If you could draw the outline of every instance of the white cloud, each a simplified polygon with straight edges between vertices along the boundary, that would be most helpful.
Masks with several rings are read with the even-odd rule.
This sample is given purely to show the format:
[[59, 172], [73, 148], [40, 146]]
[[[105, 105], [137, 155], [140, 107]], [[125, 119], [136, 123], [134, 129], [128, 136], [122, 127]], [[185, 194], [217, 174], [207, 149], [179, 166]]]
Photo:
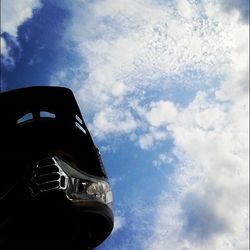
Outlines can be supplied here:
[[2, 0], [1, 3], [1, 33], [6, 32], [10, 34], [11, 36], [16, 37], [17, 35], [17, 30], [20, 25], [27, 19], [32, 17], [32, 12], [34, 8], [36, 8], [40, 7], [40, 0], [12, 0], [11, 2], [7, 0]]
[[[238, 22], [236, 16], [231, 16], [226, 13], [221, 14], [218, 9], [216, 15], [224, 25], [225, 20], [232, 20], [232, 25], [228, 34], [231, 45], [230, 62], [223, 72], [225, 79], [219, 87], [205, 92], [198, 92], [195, 99], [187, 107], [177, 108], [175, 119], [168, 120], [165, 114], [161, 115], [163, 109], [158, 105], [148, 110], [144, 110], [144, 114], [150, 126], [160, 127], [165, 124], [165, 130], [172, 133], [175, 145], [174, 153], [180, 163], [172, 183], [173, 188], [172, 193], [163, 191], [157, 207], [152, 238], [145, 242], [142, 249], [166, 249], [191, 250], [213, 249], [224, 250], [238, 249], [245, 250], [249, 247], [248, 237], [249, 231], [248, 221], [249, 217], [249, 151], [248, 139], [249, 133], [249, 92], [248, 88], [249, 80], [249, 49], [248, 45], [249, 41], [248, 25]], [[159, 167], [165, 160], [165, 154], [160, 154], [154, 165]], [[215, 18], [214, 9], [210, 14]], [[156, 142], [151, 142], [151, 146]]]
[[40, 0], [12, 0], [11, 2], [7, 0], [1, 0], [1, 53], [2, 59], [1, 63], [7, 67], [11, 68], [15, 65], [15, 61], [11, 54], [11, 48], [6, 42], [3, 36], [2, 36], [5, 32], [9, 34], [11, 39], [13, 39], [13, 43], [17, 46], [19, 46], [17, 39], [18, 34], [17, 33], [18, 28], [23, 22], [32, 17], [33, 9], [41, 7]]
[[242, 94], [249, 92], [249, 25], [243, 23], [243, 24], [233, 27], [230, 33], [230, 38], [233, 43], [233, 47], [230, 58], [231, 62], [231, 67], [228, 67], [226, 72], [228, 77], [227, 77], [226, 81], [222, 83], [221, 87], [216, 94], [218, 99], [226, 101], [229, 100], [233, 101], [241, 99]]
[[169, 152], [164, 152], [166, 153], [161, 153], [159, 154], [157, 159], [153, 160], [153, 165], [158, 168], [159, 167], [163, 165], [167, 165], [165, 164], [171, 165], [169, 164], [173, 165], [174, 163], [174, 159], [172, 155], [171, 156]]
[[[59, 71], [51, 78], [51, 82], [63, 85], [67, 85], [69, 78], [73, 83], [78, 82], [76, 89], [78, 93], [77, 97], [86, 113], [97, 113], [107, 108], [118, 110], [125, 106], [128, 112], [138, 112], [129, 105], [136, 100], [142, 102], [152, 89], [160, 91], [174, 84], [186, 85], [194, 85], [193, 80], [205, 76], [206, 81], [220, 75], [225, 65], [229, 61], [230, 43], [227, 34], [231, 27], [231, 23], [222, 26], [218, 25], [216, 19], [204, 20], [201, 6], [192, 3], [184, 2], [190, 7], [190, 11], [183, 16], [177, 15], [176, 6], [168, 5], [162, 5], [150, 0], [124, 1], [113, 1], [107, 0], [85, 4], [81, 1], [75, 1], [73, 7], [73, 15], [68, 32], [68, 37], [75, 43], [74, 50], [82, 57], [84, 64], [79, 66], [72, 78], [72, 70], [63, 69], [63, 73]], [[86, 69], [86, 63], [88, 68], [88, 77], [81, 78], [81, 68]], [[191, 10], [195, 11], [192, 18], [185, 18]], [[118, 129], [109, 129], [110, 133], [117, 133]], [[193, 68], [195, 72], [189, 73]], [[107, 134], [105, 127], [103, 133]], [[179, 4], [179, 11], [182, 5]], [[102, 134], [99, 130], [97, 134]], [[139, 125], [134, 127], [138, 129]]]
[[137, 125], [134, 119], [130, 113], [123, 110], [115, 110], [110, 108], [106, 108], [98, 113], [96, 113], [93, 119], [93, 123], [90, 125], [90, 129], [94, 130], [94, 135], [98, 137], [102, 137], [108, 134], [115, 133], [128, 134], [135, 129]]
[[146, 119], [150, 124], [150, 125], [158, 127], [159, 126], [166, 125], [171, 122], [173, 122], [176, 118], [178, 114], [178, 112], [175, 106], [172, 102], [166, 101], [159, 101], [159, 102], [151, 104], [151, 108], [149, 112], [146, 115]]
[[236, 0], [238, 1], [232, 0], [223, 0], [219, 2], [221, 6], [224, 11], [229, 12], [238, 11], [240, 13], [242, 21], [247, 22], [245, 23], [249, 22], [249, 1], [247, 0]]
[[1, 37], [1, 54], [2, 58], [1, 58], [3, 63], [6, 65], [13, 65], [14, 61], [13, 60], [9, 55], [9, 49], [7, 45], [6, 44], [5, 40]]
[[[173, 196], [165, 192], [160, 196], [166, 196], [159, 201], [153, 237], [145, 245], [145, 249], [163, 249], [167, 246], [171, 249], [180, 250], [184, 249], [193, 250], [211, 249], [226, 250], [236, 249], [247, 250], [249, 246], [248, 238], [249, 232], [248, 222], [249, 218], [249, 148], [248, 144], [249, 128], [249, 95], [241, 87], [241, 95], [237, 95], [238, 99], [234, 98], [230, 105], [223, 103], [218, 103], [216, 99], [211, 101], [205, 93], [199, 93], [192, 103], [186, 108], [179, 111], [178, 118], [167, 128], [172, 131], [175, 144], [175, 155], [180, 163], [173, 182], [174, 190]], [[232, 82], [228, 80], [224, 83], [228, 88], [242, 83], [236, 81]]]
[[[155, 232], [150, 240], [145, 243], [145, 249], [165, 249], [167, 245], [169, 249], [201, 250], [206, 249], [231, 250], [235, 249], [246, 250], [249, 246], [248, 238], [249, 232], [249, 227], [248, 223], [249, 217], [249, 146], [248, 142], [249, 130], [249, 93], [246, 87], [249, 82], [248, 77], [248, 45], [249, 39], [247, 29], [247, 25], [237, 22], [232, 27], [231, 33], [233, 46], [231, 52], [231, 62], [225, 72], [226, 77], [221, 86], [212, 93], [199, 92], [196, 97], [187, 107], [179, 109], [177, 118], [166, 128], [172, 132], [175, 145], [174, 153], [180, 164], [176, 171], [175, 177], [172, 184], [174, 187], [173, 194], [162, 192], [164, 197], [159, 201], [154, 230]], [[240, 39], [234, 33], [241, 32], [244, 38]], [[226, 20], [230, 20], [229, 14]], [[211, 97], [215, 93], [215, 98]]]
[[[248, 90], [248, 46], [249, 40], [248, 25], [240, 21], [238, 12], [225, 13], [218, 1], [208, 1], [195, 5], [193, 1], [180, 1], [174, 6], [169, 3], [165, 5], [152, 1], [106, 1], [90, 3], [83, 12], [77, 3], [69, 32], [70, 36], [77, 45], [74, 48], [88, 65], [89, 77], [81, 81], [76, 75], [72, 81], [78, 79], [78, 98], [84, 108], [90, 111], [90, 129], [99, 140], [109, 135], [133, 134], [134, 139], [142, 149], [149, 149], [171, 137], [174, 143], [173, 153], [179, 164], [173, 177], [170, 190], [163, 190], [158, 203], [152, 238], [146, 240], [141, 249], [152, 249], [201, 250], [205, 249], [226, 250], [237, 249], [244, 250], [248, 248], [248, 199], [249, 195], [248, 142], [249, 95]], [[180, 106], [165, 93], [175, 85], [181, 89], [188, 85], [192, 89], [201, 88], [187, 106]], [[155, 165], [167, 163], [168, 159], [160, 153]], [[192, 81], [197, 78], [201, 79], [200, 86], [196, 87]], [[64, 77], [60, 77], [57, 82], [64, 84]], [[181, 3], [185, 3], [188, 7], [185, 11]], [[217, 80], [217, 83], [210, 83], [209, 79]], [[188, 75], [189, 70], [193, 73], [193, 78]]]
[[142, 149], [148, 149], [152, 148], [153, 144], [154, 146], [155, 139], [154, 141], [154, 136], [151, 134], [145, 134], [141, 136], [140, 136], [139, 140], [139, 144]]
[[126, 221], [125, 217], [116, 215], [114, 218], [114, 227], [112, 233], [113, 234], [120, 230], [125, 226], [126, 222]]
[[4, 56], [5, 55], [9, 52], [8, 51], [5, 40], [1, 37], [1, 52]]
[[153, 127], [151, 127], [148, 132], [149, 133], [141, 134], [143, 135], [139, 136], [139, 140], [138, 142], [140, 147], [143, 149], [147, 150], [151, 149], [151, 151], [153, 147], [156, 143], [157, 142], [162, 142], [166, 140], [169, 136], [168, 133], [169, 135], [168, 131], [161, 129], [156, 129]]
[[189, 2], [188, 0], [178, 0], [177, 3], [177, 7], [179, 14], [187, 18], [193, 18], [195, 15], [196, 14], [195, 5], [192, 6]]

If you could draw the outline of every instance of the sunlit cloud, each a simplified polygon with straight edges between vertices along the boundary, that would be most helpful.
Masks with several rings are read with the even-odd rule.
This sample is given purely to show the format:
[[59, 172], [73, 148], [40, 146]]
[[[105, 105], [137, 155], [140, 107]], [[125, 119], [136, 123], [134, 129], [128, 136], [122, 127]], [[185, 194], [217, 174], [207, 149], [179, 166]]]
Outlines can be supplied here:
[[242, 21], [248, 23], [249, 21], [249, 1], [247, 0], [236, 0], [238, 1], [230, 0], [223, 0], [219, 2], [224, 10], [224, 11], [229, 12], [238, 12], [240, 16]]
[[[226, 7], [226, 3], [217, 1], [205, 1], [201, 3], [186, 0], [172, 1], [165, 3], [153, 1], [112, 1], [106, 0], [88, 4], [78, 0], [72, 8], [73, 16], [67, 32], [69, 39], [64, 43], [75, 44], [72, 48], [82, 59], [88, 70], [88, 75], [81, 79], [81, 68], [87, 69], [80, 63], [75, 72], [65, 70], [56, 72], [50, 81], [65, 86], [70, 74], [77, 97], [86, 115], [90, 129], [97, 140], [124, 135], [145, 152], [153, 151], [157, 145], [161, 145], [170, 139], [174, 147], [159, 153], [151, 165], [160, 168], [171, 165], [176, 170], [171, 177], [171, 187], [167, 191], [163, 188], [155, 206], [156, 212], [152, 226], [147, 225], [147, 234], [139, 222], [135, 220], [136, 233], [141, 249], [160, 249], [192, 250], [213, 249], [217, 250], [248, 249], [248, 196], [249, 177], [248, 162], [248, 135], [249, 99], [248, 86], [249, 50], [248, 45], [249, 39], [248, 24], [242, 21], [242, 11], [236, 6]], [[186, 104], [180, 104], [181, 95], [175, 98], [167, 93], [174, 89], [185, 94], [185, 87], [194, 91]], [[147, 217], [141, 212], [141, 221]], [[150, 230], [152, 237], [146, 236]]]
[[[78, 78], [80, 71], [76, 70], [72, 79], [72, 70], [55, 73], [51, 80], [52, 83], [66, 84], [70, 78], [72, 82], [78, 81], [77, 90], [79, 99], [86, 111], [97, 112], [107, 107], [115, 107], [118, 112], [121, 107], [125, 107], [132, 114], [134, 110], [130, 105], [135, 99], [142, 103], [151, 91], [163, 90], [172, 86], [192, 86], [196, 89], [195, 82], [202, 77], [204, 82], [200, 82], [201, 87], [210, 84], [228, 63], [230, 50], [230, 42], [224, 27], [218, 25], [216, 20], [202, 18], [206, 14], [199, 5], [195, 6], [196, 10], [191, 18], [183, 17], [178, 11], [178, 5], [169, 6], [161, 5], [151, 1], [125, 1], [110, 1], [94, 2], [90, 4], [85, 4], [81, 1], [76, 1], [76, 6], [73, 10], [74, 14], [68, 33], [70, 40], [74, 42], [74, 49], [83, 59], [85, 64], [81, 67], [86, 69], [86, 63], [88, 68], [88, 77], [82, 80]], [[225, 27], [230, 30], [230, 23]]]
[[[11, 53], [12, 48], [11, 43], [14, 43], [18, 46], [18, 27], [22, 25], [26, 20], [32, 17], [34, 9], [41, 7], [40, 0], [21, 0], [23, 1], [16, 0], [10, 1], [6, 0], [2, 0], [1, 3], [1, 57], [1, 62], [8, 67], [11, 68], [15, 65], [15, 60]], [[14, 40], [10, 43], [7, 42], [9, 39]], [[7, 33], [8, 39], [5, 38]]]
[[[233, 106], [229, 111], [222, 106], [213, 107], [212, 113], [209, 110], [212, 104], [205, 99], [198, 98], [187, 108], [179, 112], [179, 119], [170, 126], [169, 130], [172, 130], [175, 147], [174, 152], [179, 162], [179, 165], [172, 183], [175, 191], [172, 195], [163, 191], [162, 196], [167, 196], [159, 202], [154, 233], [151, 240], [147, 244], [149, 249], [164, 249], [167, 245], [172, 249], [206, 249], [210, 247], [214, 249], [247, 249], [248, 243], [248, 201], [249, 193], [248, 189], [249, 177], [248, 162], [249, 158], [247, 140], [248, 132], [248, 121], [247, 96], [242, 95], [243, 100]], [[209, 127], [200, 125], [200, 118], [207, 110], [210, 115], [209, 120], [215, 122]]]
[[[27, 53], [26, 63], [31, 68], [36, 65], [41, 77], [40, 65], [50, 65], [43, 71], [50, 76], [50, 85], [66, 86], [72, 89], [78, 101], [86, 123], [105, 160], [109, 159], [108, 173], [115, 174], [110, 176], [110, 182], [114, 192], [115, 225], [111, 239], [103, 249], [128, 249], [163, 250], [167, 249], [182, 250], [247, 250], [249, 246], [249, 110], [249, 7], [246, 0], [206, 0], [202, 1], [188, 0], [104, 0], [86, 1], [82, 0], [66, 1], [12, 0], [2, 0], [1, 47], [1, 64], [13, 69], [21, 52], [20, 26], [32, 18], [35, 10], [46, 3], [46, 9], [40, 11], [50, 10], [53, 1], [53, 19], [50, 11], [44, 15], [53, 25], [48, 39], [36, 45], [28, 37], [28, 33], [22, 34], [33, 50], [28, 53], [29, 47], [22, 53]], [[7, 89], [8, 79], [1, 76], [1, 89]], [[35, 25], [31, 22], [29, 28], [32, 32], [36, 25], [45, 25], [39, 21]], [[33, 71], [29, 71], [35, 81], [41, 82]], [[58, 32], [58, 41], [51, 35]], [[53, 58], [56, 65], [47, 63]], [[46, 50], [43, 56], [37, 50]], [[52, 41], [56, 40], [54, 46], [50, 49]]]
[[120, 230], [125, 226], [126, 222], [125, 217], [119, 216], [118, 215], [114, 217], [114, 227], [112, 232], [113, 234]]

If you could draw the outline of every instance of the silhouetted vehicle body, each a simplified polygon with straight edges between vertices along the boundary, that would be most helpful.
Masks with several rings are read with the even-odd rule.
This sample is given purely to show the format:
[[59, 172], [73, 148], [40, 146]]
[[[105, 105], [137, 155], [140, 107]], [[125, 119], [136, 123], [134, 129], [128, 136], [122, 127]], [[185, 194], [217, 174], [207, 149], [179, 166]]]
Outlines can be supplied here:
[[85, 124], [72, 92], [68, 88], [54, 87], [32, 87], [0, 93], [0, 211], [0, 249], [92, 249], [106, 239], [113, 229], [113, 215], [111, 207], [112, 195], [98, 149], [94, 145], [90, 134]]

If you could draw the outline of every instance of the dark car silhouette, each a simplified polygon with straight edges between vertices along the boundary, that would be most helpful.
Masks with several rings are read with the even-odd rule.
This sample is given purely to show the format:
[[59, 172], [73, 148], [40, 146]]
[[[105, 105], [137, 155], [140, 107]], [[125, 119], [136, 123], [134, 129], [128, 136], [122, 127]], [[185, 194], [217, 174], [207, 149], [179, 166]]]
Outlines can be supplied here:
[[85, 124], [71, 89], [59, 87], [31, 87], [0, 93], [0, 220], [0, 249], [93, 249], [107, 238], [113, 229], [112, 194], [100, 155]]

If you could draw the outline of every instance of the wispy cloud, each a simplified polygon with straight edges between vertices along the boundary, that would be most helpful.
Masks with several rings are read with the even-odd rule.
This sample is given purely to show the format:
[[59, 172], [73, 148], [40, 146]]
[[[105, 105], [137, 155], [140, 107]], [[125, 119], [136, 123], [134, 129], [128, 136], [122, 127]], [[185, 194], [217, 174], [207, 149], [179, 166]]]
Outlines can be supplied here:
[[[170, 158], [163, 156], [167, 152], [160, 153], [154, 164], [158, 167], [162, 164], [173, 164], [176, 170], [171, 182], [171, 189], [162, 191], [159, 199], [152, 229], [147, 227], [147, 232], [151, 229], [152, 237], [148, 239], [144, 230], [135, 230], [141, 249], [164, 249], [191, 250], [212, 249], [248, 249], [248, 185], [249, 181], [248, 158], [248, 119], [249, 115], [248, 104], [248, 69], [249, 65], [248, 50], [249, 35], [247, 23], [242, 22], [238, 11], [230, 11], [223, 7], [219, 1], [206, 1], [199, 3], [184, 0], [164, 2], [136, 0], [116, 1], [107, 0], [88, 3], [76, 0], [72, 8], [73, 16], [68, 32], [70, 49], [75, 50], [82, 59], [75, 72], [65, 70], [56, 72], [50, 81], [65, 85], [70, 75], [79, 101], [87, 117], [92, 132], [98, 140], [110, 136], [124, 135], [131, 136], [136, 144], [143, 149], [152, 149], [154, 145], [163, 143], [170, 138], [174, 145], [173, 151], [169, 152]], [[174, 88], [181, 92], [187, 87], [193, 90], [193, 95], [188, 103], [184, 105], [179, 104], [182, 96], [175, 97], [168, 94]], [[142, 228], [137, 220], [137, 228]], [[81, 81], [81, 72], [85, 76]], [[86, 78], [86, 64], [88, 73]]]
[[231, 11], [231, 12], [235, 11], [239, 13], [241, 17], [241, 20], [247, 23], [249, 22], [249, 1], [247, 0], [236, 0], [238, 1], [230, 0], [221, 0], [220, 3], [225, 12]]
[[[244, 249], [249, 248], [248, 235], [249, 231], [248, 224], [249, 213], [248, 209], [249, 203], [249, 171], [248, 167], [249, 157], [247, 140], [249, 133], [248, 121], [249, 113], [248, 107], [249, 103], [249, 95], [247, 87], [249, 81], [248, 76], [249, 67], [248, 50], [248, 25], [237, 22], [233, 25], [230, 33], [233, 46], [231, 50], [231, 63], [225, 71], [226, 78], [219, 87], [209, 91], [198, 93], [193, 101], [186, 108], [178, 108], [177, 118], [164, 129], [172, 132], [175, 146], [174, 152], [179, 162], [173, 182], [174, 190], [173, 194], [163, 192], [161, 200], [158, 205], [158, 211], [156, 216], [155, 233], [150, 240], [146, 242], [145, 249], [163, 249], [167, 246], [171, 249]], [[147, 110], [152, 118], [152, 112], [156, 114], [162, 112], [161, 107], [158, 107], [159, 111], [152, 109]], [[234, 35], [241, 31], [245, 39], [239, 39]], [[156, 123], [157, 119], [148, 122], [152, 125]], [[233, 18], [230, 13], [227, 18]]]
[[14, 65], [14, 61], [12, 57], [11, 57], [9, 53], [10, 53], [10, 49], [7, 45], [5, 40], [2, 36], [1, 38], [1, 62], [5, 65], [13, 66]]
[[114, 218], [114, 227], [112, 232], [113, 234], [115, 233], [124, 227], [126, 223], [125, 217], [120, 216], [116, 215]]
[[101, 138], [105, 137], [106, 135], [111, 133], [120, 134], [130, 134], [131, 132], [132, 131], [136, 129], [137, 125], [134, 119], [130, 113], [125, 110], [121, 110], [120, 108], [119, 110], [108, 108], [104, 108], [106, 109], [102, 110], [95, 115], [94, 116], [92, 124], [91, 123], [90, 128], [93, 131], [95, 136]]
[[[175, 146], [174, 153], [178, 160], [179, 164], [172, 182], [173, 187], [173, 193], [163, 191], [163, 198], [159, 201], [154, 233], [151, 240], [147, 242], [147, 249], [165, 249], [166, 245], [171, 249], [242, 249], [248, 249], [248, 200], [249, 194], [248, 185], [249, 181], [248, 158], [248, 144], [247, 140], [248, 134], [248, 94], [242, 94], [242, 100], [234, 104], [228, 109], [217, 104], [208, 102], [206, 98], [200, 96], [185, 110], [180, 111], [178, 121], [169, 127], [172, 132]], [[205, 112], [208, 123], [204, 125], [202, 117]], [[213, 120], [212, 126], [206, 126], [210, 124]]]
[[[11, 52], [12, 46], [11, 48], [11, 43], [19, 44], [17, 39], [18, 35], [18, 27], [24, 23], [28, 19], [32, 17], [34, 9], [41, 7], [40, 0], [21, 0], [23, 1], [16, 0], [10, 1], [6, 0], [2, 0], [1, 3], [1, 62], [8, 67], [12, 68], [15, 64], [15, 60]], [[6, 39], [6, 32], [8, 36], [8, 39]], [[11, 42], [7, 42], [11, 39]]]
[[[74, 49], [82, 58], [84, 64], [78, 68], [72, 76], [72, 70], [68, 71], [64, 69], [63, 73], [59, 71], [52, 77], [51, 82], [66, 85], [69, 79], [73, 82], [79, 82], [75, 87], [78, 93], [78, 98], [84, 108], [85, 113], [88, 111], [99, 116], [99, 112], [111, 107], [119, 112], [115, 114], [122, 113], [124, 107], [130, 112], [132, 119], [136, 119], [138, 112], [132, 105], [136, 99], [142, 105], [152, 91], [158, 92], [167, 88], [178, 85], [180, 89], [184, 86], [192, 86], [196, 89], [195, 82], [202, 77], [204, 83], [198, 83], [202, 86], [208, 84], [221, 73], [223, 67], [228, 63], [230, 50], [230, 41], [224, 28], [214, 19], [202, 18], [206, 14], [201, 6], [197, 5], [192, 6], [195, 10], [192, 17], [186, 18], [182, 10], [177, 11], [182, 5], [163, 5], [150, 1], [127, 1], [104, 1], [85, 4], [81, 1], [76, 1], [73, 10], [74, 15], [68, 33], [72, 45], [74, 41]], [[86, 64], [88, 71], [88, 78], [78, 78], [82, 68], [86, 69]], [[110, 134], [119, 132], [117, 130], [110, 130]], [[230, 30], [230, 23], [225, 27]], [[108, 130], [103, 126], [104, 131]]]
[[17, 30], [20, 25], [26, 20], [29, 18], [31, 18], [33, 13], [32, 12], [34, 8], [36, 8], [40, 7], [40, 0], [22, 0], [24, 1], [13, 0], [10, 5], [9, 0], [2, 0], [1, 3], [1, 32], [6, 32], [13, 36], [13, 37], [17, 37]]

